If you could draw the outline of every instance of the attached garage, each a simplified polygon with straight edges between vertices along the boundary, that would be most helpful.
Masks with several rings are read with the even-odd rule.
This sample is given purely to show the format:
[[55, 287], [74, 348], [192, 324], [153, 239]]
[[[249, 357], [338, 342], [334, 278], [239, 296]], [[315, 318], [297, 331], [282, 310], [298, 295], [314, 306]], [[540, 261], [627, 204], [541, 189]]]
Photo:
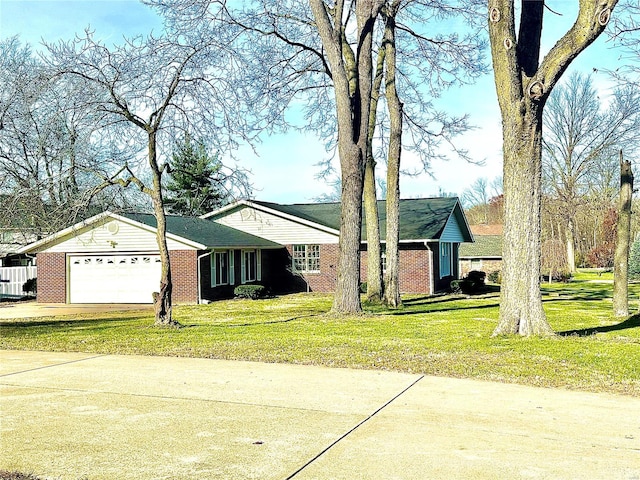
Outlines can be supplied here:
[[129, 255], [68, 255], [69, 303], [151, 303], [153, 292], [158, 290], [161, 273], [161, 260], [159, 255], [149, 254], [133, 254]]

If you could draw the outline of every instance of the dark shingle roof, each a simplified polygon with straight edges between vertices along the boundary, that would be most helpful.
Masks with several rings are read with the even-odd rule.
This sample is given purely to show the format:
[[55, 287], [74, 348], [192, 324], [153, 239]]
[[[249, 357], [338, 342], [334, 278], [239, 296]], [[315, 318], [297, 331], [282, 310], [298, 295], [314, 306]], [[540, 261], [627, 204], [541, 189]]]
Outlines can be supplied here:
[[[458, 203], [457, 197], [444, 197], [442, 198], [408, 199], [400, 200], [400, 240], [422, 240], [439, 238], [449, 218]], [[340, 228], [341, 203], [294, 204], [286, 205], [260, 201], [253, 201], [252, 203], [304, 219], [336, 230]], [[386, 234], [386, 201], [378, 201], [378, 212], [382, 239]], [[362, 238], [366, 240], [366, 226], [364, 221]]]
[[[235, 229], [212, 221], [195, 217], [187, 217], [168, 215], [166, 217], [167, 232], [204, 245], [209, 248], [236, 247], [258, 247], [262, 248], [281, 247], [279, 244]], [[128, 213], [120, 215], [135, 221], [155, 228], [157, 224], [155, 216], [150, 214]]]
[[462, 257], [474, 257], [478, 258], [497, 257], [502, 257], [502, 241], [503, 237], [500, 235], [475, 235], [475, 243], [466, 243], [460, 245], [459, 256]]

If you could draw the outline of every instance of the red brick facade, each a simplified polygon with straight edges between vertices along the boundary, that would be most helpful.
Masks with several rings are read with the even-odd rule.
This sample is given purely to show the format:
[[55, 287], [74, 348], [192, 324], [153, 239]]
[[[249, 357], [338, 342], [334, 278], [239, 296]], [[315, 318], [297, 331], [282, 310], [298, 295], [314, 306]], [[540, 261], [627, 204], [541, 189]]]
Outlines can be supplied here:
[[[37, 253], [38, 275], [38, 286], [37, 301], [41, 303], [67, 303], [67, 262], [65, 253]], [[178, 250], [170, 252], [173, 286], [173, 303], [197, 303], [198, 297], [197, 270], [197, 250]]]
[[[320, 244], [320, 272], [316, 273], [305, 273], [301, 275], [307, 284], [309, 291], [318, 292], [332, 292], [335, 290], [337, 274], [338, 252], [338, 244]], [[293, 257], [293, 245], [287, 245], [286, 247], [289, 257]]]
[[37, 301], [41, 303], [65, 303], [67, 299], [66, 266], [66, 257], [65, 253], [37, 253], [37, 281], [38, 285], [37, 294]]
[[172, 301], [175, 303], [188, 303], [195, 304], [198, 300], [198, 281], [197, 260], [198, 252], [194, 250], [176, 250], [170, 252], [170, 258], [173, 289]]
[[[432, 281], [432, 269], [431, 252], [422, 244], [402, 245], [400, 249], [400, 289], [402, 293], [410, 293], [429, 294], [433, 292]], [[338, 244], [321, 244], [320, 249], [320, 273], [307, 273], [302, 275], [308, 285], [310, 291], [321, 292], [334, 292], [336, 283], [336, 273], [338, 258]], [[360, 277], [362, 282], [366, 282], [367, 268], [367, 253], [365, 249], [361, 253]], [[287, 250], [292, 257], [292, 246], [288, 245]]]
[[[399, 280], [401, 293], [406, 293], [429, 294], [433, 293], [432, 280], [432, 271], [431, 251], [426, 248], [423, 244], [412, 244], [410, 245], [400, 245], [399, 254], [400, 272], [400, 276]], [[367, 270], [367, 250], [361, 251], [361, 281], [366, 282]]]

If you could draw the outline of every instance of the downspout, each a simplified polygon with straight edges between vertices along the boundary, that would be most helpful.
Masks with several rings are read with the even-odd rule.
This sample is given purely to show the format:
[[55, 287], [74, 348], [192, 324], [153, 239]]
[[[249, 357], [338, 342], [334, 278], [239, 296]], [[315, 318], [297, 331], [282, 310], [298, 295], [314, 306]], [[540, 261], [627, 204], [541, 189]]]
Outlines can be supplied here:
[[212, 249], [208, 252], [198, 256], [197, 259], [197, 277], [198, 289], [197, 304], [201, 304], [202, 303], [201, 284], [201, 269], [200, 262], [202, 258], [209, 256], [212, 254]]
[[429, 267], [430, 273], [429, 278], [430, 276], [429, 287], [429, 295], [434, 295], [435, 287], [435, 273], [433, 267], [433, 252], [429, 246], [427, 241], [424, 241], [424, 245], [427, 250], [429, 253]]

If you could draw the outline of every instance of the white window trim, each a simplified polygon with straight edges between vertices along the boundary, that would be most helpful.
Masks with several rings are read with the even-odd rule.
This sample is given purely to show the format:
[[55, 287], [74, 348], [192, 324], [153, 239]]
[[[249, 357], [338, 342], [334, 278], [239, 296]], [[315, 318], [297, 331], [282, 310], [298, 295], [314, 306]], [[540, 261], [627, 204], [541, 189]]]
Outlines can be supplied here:
[[[233, 268], [233, 250], [214, 250], [211, 256], [212, 259], [211, 264], [211, 287], [213, 288], [221, 286], [233, 285], [234, 281], [233, 274], [234, 269]], [[219, 254], [227, 254], [227, 283], [218, 283], [217, 272], [217, 258]]]
[[[249, 282], [257, 281], [257, 282], [261, 281], [261, 249], [243, 249], [241, 252], [241, 283], [243, 284]], [[252, 279], [246, 279], [246, 259], [245, 254], [251, 252], [255, 252], [256, 265], [255, 272], [256, 278]]]
[[[315, 273], [313, 274], [322, 273], [320, 268], [311, 270], [309, 268], [310, 260], [309, 253], [310, 247], [318, 247], [318, 265], [320, 265], [320, 244], [296, 244], [292, 246], [292, 265], [294, 272], [306, 274]], [[304, 256], [300, 259], [303, 260], [304, 268], [300, 269], [296, 268], [296, 260], [295, 253], [296, 247], [304, 247]]]

